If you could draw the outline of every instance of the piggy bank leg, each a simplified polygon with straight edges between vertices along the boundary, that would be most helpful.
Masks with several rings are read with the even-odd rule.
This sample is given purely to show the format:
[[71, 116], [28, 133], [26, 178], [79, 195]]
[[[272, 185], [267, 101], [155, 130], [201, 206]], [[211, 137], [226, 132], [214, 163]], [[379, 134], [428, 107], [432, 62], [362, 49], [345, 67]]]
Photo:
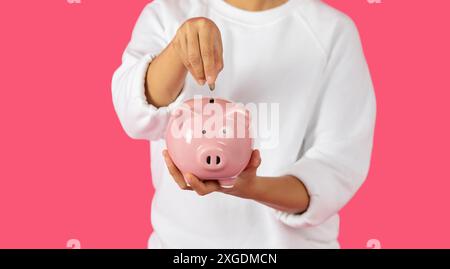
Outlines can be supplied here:
[[231, 188], [233, 187], [235, 183], [235, 179], [222, 179], [218, 180], [219, 183], [222, 188]]

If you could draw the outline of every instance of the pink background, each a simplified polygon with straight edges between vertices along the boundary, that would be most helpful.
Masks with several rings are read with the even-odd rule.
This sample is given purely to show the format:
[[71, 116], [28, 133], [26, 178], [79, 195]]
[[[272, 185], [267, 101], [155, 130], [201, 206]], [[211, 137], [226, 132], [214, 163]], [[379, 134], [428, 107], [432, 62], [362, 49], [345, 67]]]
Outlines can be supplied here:
[[[68, 240], [72, 238], [79, 240], [82, 248], [145, 248], [150, 229], [151, 183], [147, 142], [130, 140], [122, 130], [113, 110], [110, 92], [111, 75], [120, 62], [120, 56], [129, 39], [132, 27], [147, 0], [82, 0], [81, 4], [70, 5], [65, 0], [23, 1], [0, 1], [0, 83], [0, 124], [0, 248], [65, 248]], [[448, 33], [450, 1], [440, 0], [421, 1], [401, 0], [385, 0], [380, 4], [370, 4], [365, 0], [332, 0], [327, 1], [350, 15], [358, 24], [375, 84], [378, 102], [378, 119], [372, 168], [367, 182], [342, 213], [341, 242], [344, 248], [365, 248], [368, 239], [378, 239], [382, 248], [450, 248], [449, 216], [450, 194], [450, 175], [448, 154], [450, 150], [449, 62], [450, 58]]]

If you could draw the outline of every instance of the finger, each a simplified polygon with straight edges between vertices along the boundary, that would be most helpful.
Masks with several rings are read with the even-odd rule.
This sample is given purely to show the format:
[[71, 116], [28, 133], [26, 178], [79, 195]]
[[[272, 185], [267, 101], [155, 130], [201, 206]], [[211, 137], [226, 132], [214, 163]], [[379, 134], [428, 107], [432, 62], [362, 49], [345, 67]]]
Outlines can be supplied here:
[[200, 49], [199, 38], [198, 34], [195, 30], [191, 30], [187, 36], [187, 52], [188, 68], [191, 73], [200, 85], [204, 84], [206, 80], [206, 77], [204, 73], [204, 69]]
[[164, 159], [167, 167], [172, 177], [180, 188], [184, 190], [189, 190], [191, 189], [187, 184], [182, 174], [179, 170], [175, 165], [171, 159], [166, 149], [163, 152]]
[[217, 74], [221, 72], [222, 71], [224, 66], [223, 57], [223, 45], [220, 32], [218, 32], [218, 35], [216, 39], [215, 50], [215, 59]]
[[214, 35], [209, 28], [205, 29], [199, 31], [200, 50], [204, 69], [204, 73], [208, 84], [214, 84], [217, 76], [217, 71], [215, 61], [215, 48]]
[[201, 85], [205, 83], [203, 82], [198, 80], [195, 75], [195, 71], [193, 70], [192, 65], [189, 61], [188, 58], [188, 47], [186, 35], [182, 35], [181, 37], [177, 38], [176, 42], [174, 42], [174, 46], [177, 47], [177, 50], [185, 67], [197, 82], [197, 83]]
[[207, 181], [203, 181], [204, 185], [205, 185], [208, 192], [213, 192], [218, 191], [222, 188], [217, 180], [205, 180]]
[[175, 39], [173, 43], [175, 47], [180, 55], [184, 65], [187, 69], [190, 65], [190, 64], [187, 59], [187, 47], [188, 49], [187, 43], [187, 39], [185, 34], [179, 34], [179, 36]]
[[185, 176], [192, 188], [198, 195], [203, 196], [215, 191], [217, 191], [220, 189], [220, 185], [216, 182], [210, 181], [202, 181], [198, 179], [198, 178], [191, 174], [186, 174]]

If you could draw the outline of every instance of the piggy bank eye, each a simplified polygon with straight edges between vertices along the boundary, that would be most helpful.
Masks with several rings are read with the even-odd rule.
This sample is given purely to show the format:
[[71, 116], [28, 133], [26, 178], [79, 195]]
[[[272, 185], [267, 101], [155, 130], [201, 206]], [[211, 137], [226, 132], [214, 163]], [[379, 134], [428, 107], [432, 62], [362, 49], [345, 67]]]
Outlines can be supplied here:
[[222, 128], [219, 134], [222, 133], [220, 134], [224, 137], [228, 137], [228, 135], [229, 135], [233, 132], [228, 128], [224, 127], [223, 130]]
[[206, 134], [206, 130], [202, 130], [202, 134]]

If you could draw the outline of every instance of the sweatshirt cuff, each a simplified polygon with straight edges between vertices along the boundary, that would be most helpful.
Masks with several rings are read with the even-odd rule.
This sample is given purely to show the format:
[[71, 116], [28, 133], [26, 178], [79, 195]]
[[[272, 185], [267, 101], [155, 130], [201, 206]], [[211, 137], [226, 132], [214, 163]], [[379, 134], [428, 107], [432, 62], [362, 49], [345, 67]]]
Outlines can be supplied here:
[[295, 228], [303, 228], [315, 226], [322, 223], [337, 212], [332, 205], [333, 205], [334, 189], [332, 184], [330, 187], [330, 168], [323, 164], [319, 161], [310, 159], [304, 157], [294, 164], [291, 168], [281, 171], [281, 175], [289, 175], [294, 176], [300, 180], [303, 183], [307, 190], [310, 198], [309, 205], [306, 211], [300, 214], [294, 214], [281, 211], [275, 209], [275, 217], [288, 226]]
[[160, 113], [166, 113], [170, 111], [181, 103], [183, 99], [183, 89], [179, 95], [172, 103], [165, 107], [160, 107], [158, 108], [148, 102], [145, 93], [146, 89], [145, 88], [148, 68], [150, 64], [157, 56], [157, 54], [146, 54], [136, 66], [135, 65], [134, 76], [135, 80], [133, 81], [135, 89], [141, 89], [136, 92], [134, 98], [144, 102], [150, 108], [151, 112]]
[[124, 100], [128, 99], [129, 101], [121, 111], [128, 111], [124, 115], [125, 119], [122, 119], [125, 129], [129, 136], [137, 139], [156, 140], [163, 138], [168, 121], [172, 110], [183, 102], [184, 98], [184, 91], [182, 90], [177, 98], [170, 104], [164, 107], [157, 107], [149, 103], [148, 102], [145, 93], [145, 86], [148, 68], [150, 64], [157, 55], [158, 54], [146, 54], [133, 67], [128, 70], [126, 76], [130, 79], [125, 83], [129, 83], [127, 89], [131, 89], [125, 94], [129, 95]]

